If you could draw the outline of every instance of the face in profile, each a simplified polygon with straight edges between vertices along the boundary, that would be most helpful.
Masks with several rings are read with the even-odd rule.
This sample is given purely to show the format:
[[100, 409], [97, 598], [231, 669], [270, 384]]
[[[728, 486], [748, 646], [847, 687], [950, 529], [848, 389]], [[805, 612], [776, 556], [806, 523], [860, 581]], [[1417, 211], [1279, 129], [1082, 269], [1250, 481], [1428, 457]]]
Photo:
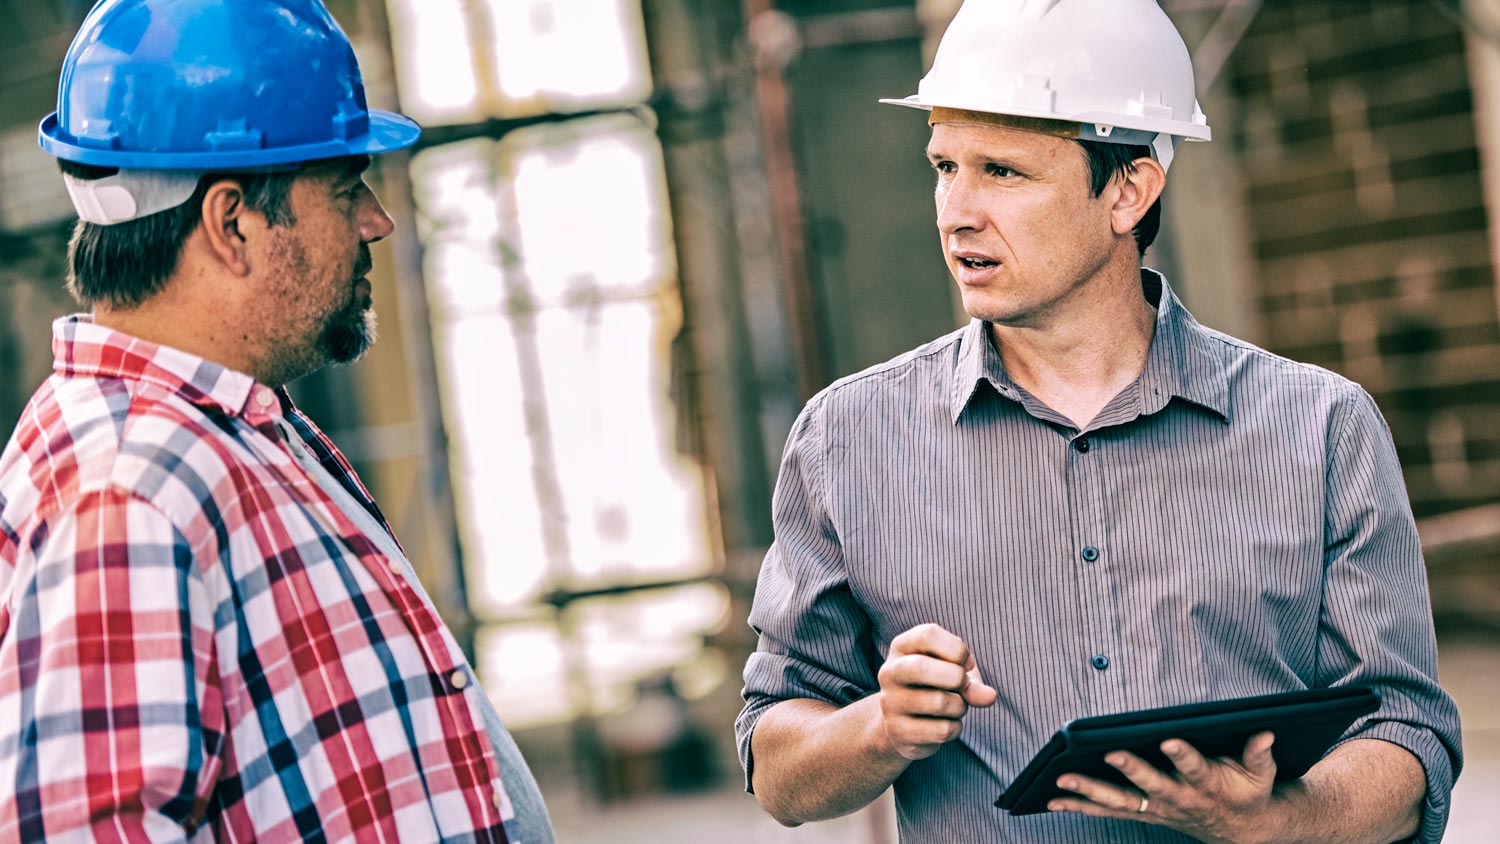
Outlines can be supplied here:
[[332, 363], [350, 363], [364, 354], [376, 339], [376, 325], [371, 286], [367, 276], [373, 265], [369, 244], [388, 236], [395, 226], [362, 176], [368, 157], [341, 159], [309, 168], [294, 181], [290, 199], [295, 222], [272, 228], [264, 281], [269, 325], [264, 337], [273, 338], [264, 348], [264, 379], [282, 384]]

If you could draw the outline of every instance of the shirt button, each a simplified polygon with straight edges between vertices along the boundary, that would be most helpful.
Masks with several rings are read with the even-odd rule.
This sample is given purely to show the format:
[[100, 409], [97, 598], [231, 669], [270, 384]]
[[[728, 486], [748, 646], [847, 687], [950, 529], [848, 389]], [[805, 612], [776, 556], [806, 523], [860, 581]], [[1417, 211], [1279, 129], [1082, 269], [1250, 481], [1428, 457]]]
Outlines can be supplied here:
[[395, 559], [388, 560], [388, 567], [392, 574], [396, 575], [398, 577], [404, 577], [403, 567], [400, 561]]
[[1081, 436], [1072, 441], [1073, 447], [1080, 453], [1087, 453], [1090, 448], [1090, 443], [1087, 437]]
[[1097, 560], [1099, 556], [1099, 551], [1094, 546], [1087, 546], [1082, 551], [1082, 558], [1087, 562], [1093, 562]]
[[1091, 660], [1091, 664], [1096, 670], [1106, 670], [1110, 663], [1109, 658], [1103, 654], [1095, 654]]
[[498, 781], [492, 784], [493, 790], [492, 802], [497, 811], [503, 811], [504, 795], [501, 790], [502, 786]]
[[272, 391], [266, 388], [262, 388], [257, 393], [255, 399], [258, 405], [263, 408], [269, 408], [275, 401], [275, 397]]
[[463, 669], [457, 669], [450, 676], [450, 680], [452, 687], [456, 690], [462, 690], [469, 684], [469, 679], [466, 673]]

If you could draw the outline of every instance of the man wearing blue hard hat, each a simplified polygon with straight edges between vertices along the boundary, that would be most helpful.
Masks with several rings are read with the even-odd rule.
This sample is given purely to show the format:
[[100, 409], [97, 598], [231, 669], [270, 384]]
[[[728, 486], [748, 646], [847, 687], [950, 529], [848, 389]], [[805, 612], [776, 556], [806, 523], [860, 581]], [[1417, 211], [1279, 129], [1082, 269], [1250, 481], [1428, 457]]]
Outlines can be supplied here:
[[255, 841], [552, 842], [554, 834], [533, 778], [373, 500], [336, 447], [292, 403], [283, 385], [328, 364], [353, 361], [374, 341], [369, 244], [389, 236], [394, 224], [361, 176], [373, 155], [412, 146], [421, 130], [406, 117], [367, 108], [360, 72], [348, 39], [318, 0], [104, 0], [89, 14], [63, 62], [58, 108], [40, 126], [40, 146], [57, 158], [80, 218], [70, 248], [70, 290], [90, 311], [54, 323], [55, 374], [35, 393], [0, 460], [0, 841]]

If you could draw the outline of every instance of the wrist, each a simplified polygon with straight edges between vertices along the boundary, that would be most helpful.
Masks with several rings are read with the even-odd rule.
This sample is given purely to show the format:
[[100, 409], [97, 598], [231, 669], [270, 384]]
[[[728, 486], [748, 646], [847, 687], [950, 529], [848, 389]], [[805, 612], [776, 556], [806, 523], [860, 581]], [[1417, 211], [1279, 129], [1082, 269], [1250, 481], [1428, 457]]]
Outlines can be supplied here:
[[852, 706], [865, 708], [862, 714], [865, 724], [866, 737], [865, 745], [878, 759], [887, 760], [902, 758], [886, 728], [884, 714], [881, 703], [883, 692], [876, 692], [857, 702]]
[[1271, 792], [1264, 811], [1258, 815], [1242, 841], [1246, 844], [1277, 844], [1301, 841], [1299, 818], [1306, 791], [1301, 780], [1276, 785]]
[[864, 745], [872, 756], [872, 760], [880, 769], [893, 771], [893, 776], [897, 775], [913, 761], [901, 752], [891, 737], [886, 727], [885, 715], [882, 706], [882, 692], [877, 692], [852, 705], [856, 707], [866, 707], [861, 716], [865, 722], [866, 738]]

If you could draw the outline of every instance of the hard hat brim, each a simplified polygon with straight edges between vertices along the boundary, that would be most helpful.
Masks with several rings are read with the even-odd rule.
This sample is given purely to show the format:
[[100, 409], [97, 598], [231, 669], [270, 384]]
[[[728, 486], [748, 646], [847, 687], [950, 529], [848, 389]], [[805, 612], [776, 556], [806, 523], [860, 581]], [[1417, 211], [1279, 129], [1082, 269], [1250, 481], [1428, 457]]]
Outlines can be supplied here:
[[[1085, 124], [1098, 124], [1149, 132], [1154, 132], [1177, 136], [1187, 141], [1210, 141], [1212, 136], [1208, 125], [1147, 118], [1133, 115], [1108, 114], [1100, 112], [1088, 112], [1076, 114], [1068, 114], [1020, 108], [1007, 108], [993, 113], [1015, 116], [1064, 121]], [[984, 111], [988, 109], [969, 104], [941, 102], [924, 102], [918, 94], [903, 98], [879, 98], [880, 103], [927, 111], [937, 107], [945, 107], [965, 110]]]
[[129, 169], [210, 171], [224, 169], [240, 169], [366, 154], [375, 154], [408, 148], [416, 143], [422, 131], [415, 121], [397, 113], [372, 109], [368, 112], [369, 128], [365, 134], [343, 141], [333, 141], [297, 146], [226, 151], [194, 152], [131, 152], [80, 145], [61, 132], [57, 112], [50, 114], [39, 125], [38, 141], [42, 150], [55, 157], [88, 165]]

